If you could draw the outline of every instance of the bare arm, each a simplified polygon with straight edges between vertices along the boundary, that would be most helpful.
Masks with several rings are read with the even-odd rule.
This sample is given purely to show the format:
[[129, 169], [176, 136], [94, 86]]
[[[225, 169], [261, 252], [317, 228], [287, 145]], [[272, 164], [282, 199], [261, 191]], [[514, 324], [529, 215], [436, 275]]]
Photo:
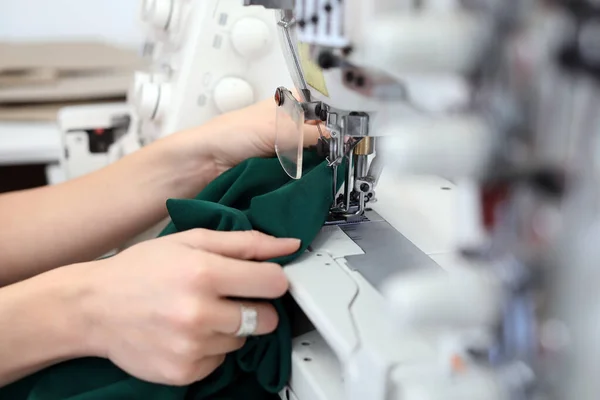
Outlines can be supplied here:
[[[82, 280], [66, 268], [61, 268], [14, 285], [0, 288], [0, 387], [48, 366], [70, 359], [82, 357], [89, 354], [86, 336], [87, 323], [80, 308], [81, 300], [85, 298], [86, 292]], [[78, 268], [77, 274], [87, 272]]]
[[[287, 282], [280, 266], [240, 260], [262, 260], [292, 253], [298, 249], [299, 242], [271, 238], [252, 232], [213, 232], [198, 230], [181, 233], [139, 244], [110, 259], [73, 264], [99, 256], [166, 216], [165, 201], [168, 197], [192, 197], [220, 173], [249, 157], [273, 156], [275, 137], [275, 106], [271, 100], [225, 115], [202, 127], [171, 136], [103, 170], [62, 185], [0, 196], [0, 321], [0, 386], [59, 361], [86, 356], [105, 357], [140, 379], [171, 385], [187, 384], [201, 379], [217, 367], [224, 355], [241, 347], [240, 338], [231, 336], [239, 329], [240, 307], [232, 298], [278, 298], [287, 290]], [[277, 324], [277, 315], [271, 304], [253, 302], [259, 311], [257, 335], [271, 332]], [[305, 139], [306, 144], [319, 136], [315, 128]]]
[[147, 381], [172, 385], [186, 385], [205, 377], [221, 364], [226, 354], [240, 348], [245, 341], [233, 335], [239, 328], [240, 304], [231, 297], [255, 298], [253, 305], [258, 311], [257, 335], [268, 334], [276, 328], [278, 316], [273, 306], [258, 299], [281, 297], [287, 290], [286, 277], [278, 265], [239, 259], [268, 259], [292, 253], [298, 249], [299, 241], [274, 238], [254, 232], [216, 232], [204, 230], [193, 230], [137, 244], [112, 258], [58, 268], [35, 277], [0, 289], [0, 387], [59, 362], [88, 356], [107, 358], [131, 375]]
[[[78, 179], [54, 186], [0, 195], [0, 220], [4, 222], [0, 232], [0, 287], [19, 281], [60, 266], [91, 260], [120, 245], [125, 241], [157, 223], [166, 216], [165, 202], [167, 198], [192, 196], [217, 175], [212, 157], [199, 151], [187, 154], [176, 138], [167, 138], [131, 155], [108, 167]], [[193, 132], [198, 143], [209, 136], [199, 128]]]
[[[219, 174], [248, 158], [273, 155], [275, 143], [275, 104], [271, 99], [218, 117], [203, 126], [173, 135], [121, 160], [113, 165], [84, 177], [52, 187], [0, 195], [0, 220], [4, 224], [0, 228], [0, 287], [19, 281], [60, 266], [94, 259], [155, 224], [166, 216], [165, 199], [172, 197], [192, 197]], [[319, 136], [317, 127], [306, 125], [304, 132], [306, 145], [314, 144]]]

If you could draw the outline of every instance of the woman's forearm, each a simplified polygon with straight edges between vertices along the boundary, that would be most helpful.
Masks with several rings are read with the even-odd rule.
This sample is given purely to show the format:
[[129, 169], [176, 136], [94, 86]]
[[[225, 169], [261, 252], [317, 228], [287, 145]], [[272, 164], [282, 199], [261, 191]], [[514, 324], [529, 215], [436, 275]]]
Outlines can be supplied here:
[[169, 139], [158, 142], [103, 169], [86, 176], [54, 186], [0, 195], [0, 220], [4, 222], [0, 233], [0, 286], [16, 282], [60, 266], [95, 259], [157, 223], [166, 216], [165, 202], [168, 198], [192, 196], [214, 177], [214, 167], [209, 156], [188, 158], [174, 147], [170, 145]]
[[[75, 275], [68, 271], [71, 267], [61, 268], [20, 283], [0, 288], [0, 387], [48, 366], [70, 359], [93, 355], [87, 343], [88, 322], [80, 308], [86, 295], [86, 287], [81, 283], [85, 281], [72, 279]], [[85, 271], [77, 271], [78, 274]]]

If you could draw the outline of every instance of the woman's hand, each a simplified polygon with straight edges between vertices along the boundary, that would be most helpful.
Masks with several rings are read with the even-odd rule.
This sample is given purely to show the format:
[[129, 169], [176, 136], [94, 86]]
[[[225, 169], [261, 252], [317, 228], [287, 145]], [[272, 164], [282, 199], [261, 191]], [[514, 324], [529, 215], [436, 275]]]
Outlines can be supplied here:
[[[299, 241], [292, 239], [278, 239], [254, 232], [218, 232], [203, 230], [193, 230], [153, 240], [134, 246], [112, 258], [59, 268], [0, 290], [0, 386], [62, 361], [91, 356], [107, 358], [127, 372], [143, 380], [170, 385], [186, 385], [204, 378], [220, 365], [226, 354], [240, 348], [245, 339], [234, 336], [241, 324], [241, 304], [230, 298], [261, 299], [278, 298], [286, 292], [288, 285], [282, 269], [277, 265], [249, 260], [263, 260], [290, 254], [298, 250]], [[265, 334], [277, 328], [278, 316], [272, 306], [264, 302], [253, 302], [258, 314], [257, 334]]]
[[[245, 108], [218, 116], [203, 126], [174, 134], [165, 140], [171, 142], [173, 151], [181, 157], [205, 162], [209, 159], [214, 167], [212, 179], [229, 169], [249, 158], [258, 157], [269, 157], [275, 155], [276, 128], [276, 105], [273, 99], [269, 99]], [[316, 144], [319, 134], [319, 128], [314, 124], [304, 124], [304, 145], [308, 146]]]
[[[263, 260], [292, 253], [298, 249], [299, 241], [292, 239], [277, 239], [255, 232], [218, 232], [203, 230], [194, 230], [157, 239], [137, 245], [112, 258], [94, 263], [88, 272], [93, 288], [91, 298], [83, 302], [91, 314], [89, 335], [95, 355], [107, 358], [132, 375], [152, 382], [175, 385], [186, 385], [199, 380], [208, 375], [222, 363], [227, 353], [237, 350], [244, 344], [244, 339], [234, 336], [241, 324], [241, 303], [228, 298], [278, 298], [287, 291], [287, 281], [279, 265], [245, 260]], [[258, 334], [268, 334], [277, 327], [278, 318], [273, 306], [258, 302], [251, 305], [258, 310]]]
[[[212, 122], [217, 126], [221, 126], [221, 130], [217, 128], [214, 139], [218, 139], [211, 145], [218, 169], [222, 171], [228, 169], [249, 158], [256, 157], [267, 157], [275, 155], [276, 129], [276, 105], [273, 98], [256, 104], [252, 106], [220, 116]], [[309, 124], [304, 124], [304, 143], [305, 147], [316, 144], [319, 134], [317, 126]]]

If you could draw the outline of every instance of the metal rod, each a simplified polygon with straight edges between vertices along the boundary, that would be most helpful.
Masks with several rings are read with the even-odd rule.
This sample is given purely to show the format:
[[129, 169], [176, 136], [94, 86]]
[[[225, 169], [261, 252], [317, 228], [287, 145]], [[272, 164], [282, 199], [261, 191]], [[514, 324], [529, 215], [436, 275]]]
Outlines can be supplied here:
[[353, 185], [353, 175], [354, 169], [353, 162], [353, 158], [351, 155], [347, 157], [347, 164], [346, 179], [344, 189], [344, 200], [345, 210], [347, 213], [350, 209], [351, 196]]
[[333, 181], [332, 179], [333, 184], [332, 188], [333, 202], [333, 206], [336, 207], [337, 207], [337, 198], [336, 200], [337, 192], [337, 183], [338, 167], [339, 166], [335, 165], [333, 167]]
[[355, 172], [354, 177], [357, 179], [361, 179], [366, 177], [368, 172], [368, 156], [366, 155], [360, 155], [356, 154], [354, 155], [355, 161], [354, 159], [355, 167]]

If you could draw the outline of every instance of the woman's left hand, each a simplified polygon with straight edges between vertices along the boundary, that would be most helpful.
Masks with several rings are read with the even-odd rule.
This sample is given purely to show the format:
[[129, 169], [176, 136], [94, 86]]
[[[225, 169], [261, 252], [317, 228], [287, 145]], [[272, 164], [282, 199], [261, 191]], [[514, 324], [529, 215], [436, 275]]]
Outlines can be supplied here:
[[[222, 170], [228, 169], [249, 158], [256, 157], [267, 157], [275, 155], [276, 127], [276, 105], [274, 99], [269, 99], [246, 108], [222, 115], [211, 122], [215, 125], [215, 144], [213, 149], [218, 167]], [[316, 144], [319, 134], [318, 129], [315, 125], [304, 124], [304, 147]]]
[[[179, 156], [184, 157], [190, 156], [198, 160], [209, 158], [214, 165], [215, 169], [213, 178], [249, 158], [258, 157], [269, 157], [275, 155], [276, 128], [276, 105], [273, 99], [269, 99], [245, 108], [221, 115], [202, 126], [184, 131], [173, 135], [168, 139], [174, 144]], [[319, 137], [319, 130], [315, 124], [304, 124], [304, 147], [316, 144]]]

